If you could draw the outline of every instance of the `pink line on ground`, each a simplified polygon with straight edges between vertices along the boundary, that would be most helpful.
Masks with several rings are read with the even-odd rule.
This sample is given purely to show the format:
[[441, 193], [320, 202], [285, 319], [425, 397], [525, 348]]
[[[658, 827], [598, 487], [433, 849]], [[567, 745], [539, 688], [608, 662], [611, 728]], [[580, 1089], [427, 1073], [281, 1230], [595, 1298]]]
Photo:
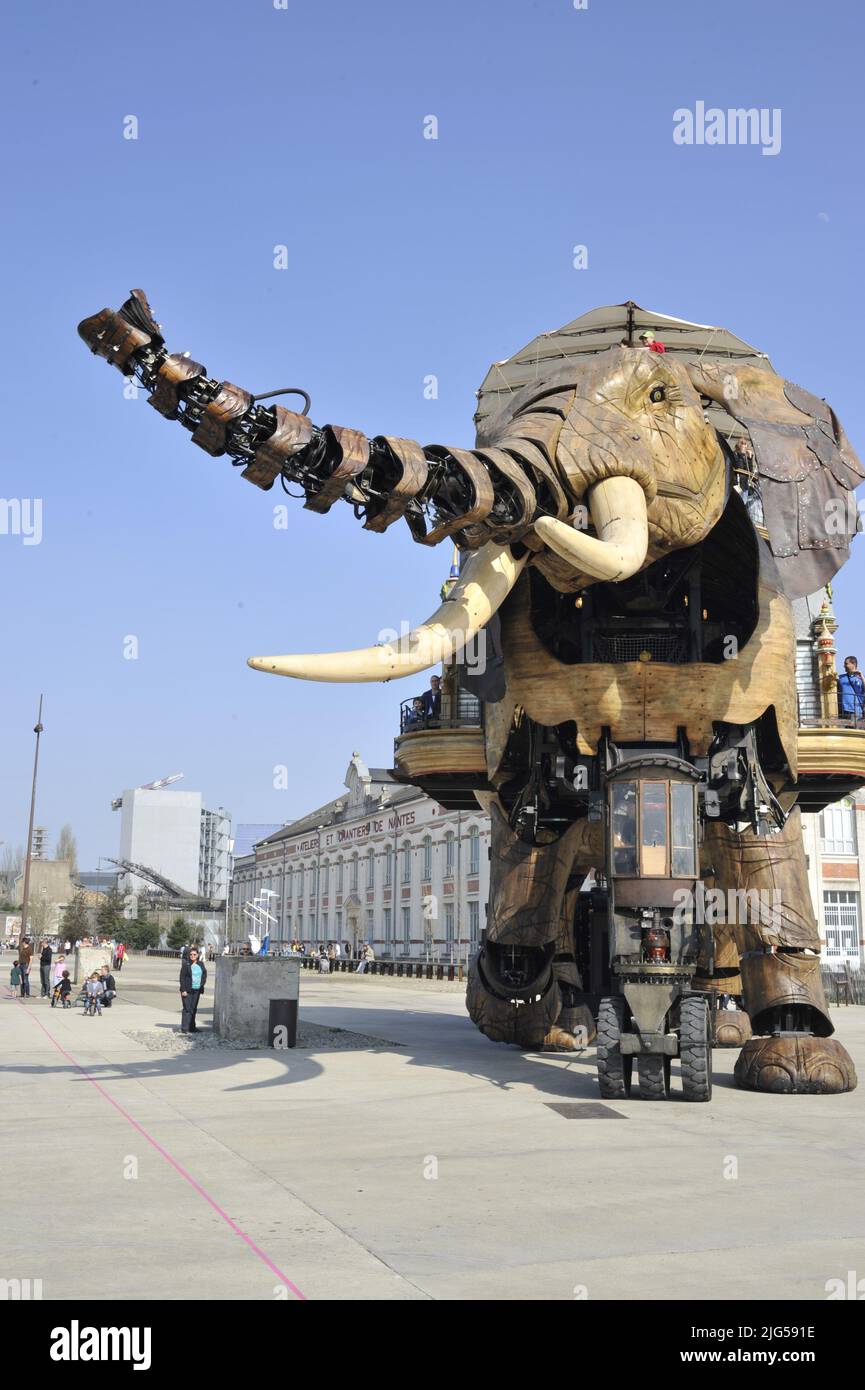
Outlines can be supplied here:
[[[82, 1075], [172, 1167], [210, 1206], [218, 1215], [270, 1270], [302, 1301], [308, 1301], [306, 1296], [276, 1265], [221, 1207], [192, 1175], [113, 1098], [94, 1077], [63, 1048], [38, 1019], [28, 1009], [27, 1014], [57, 1049]], [[19, 1007], [23, 1007], [18, 999]]]

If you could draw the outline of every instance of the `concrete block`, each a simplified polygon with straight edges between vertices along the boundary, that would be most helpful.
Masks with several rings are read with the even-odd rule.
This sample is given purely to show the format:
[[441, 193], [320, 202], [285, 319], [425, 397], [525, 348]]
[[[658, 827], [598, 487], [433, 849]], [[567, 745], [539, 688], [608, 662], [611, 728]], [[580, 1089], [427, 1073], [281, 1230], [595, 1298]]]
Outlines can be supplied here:
[[[73, 983], [80, 984], [95, 971], [99, 971], [105, 963], [111, 968], [112, 962], [112, 951], [110, 946], [98, 947], [77, 947], [74, 952], [74, 966], [71, 976]], [[67, 969], [69, 959], [67, 955]]]
[[300, 962], [293, 958], [222, 956], [215, 961], [214, 1030], [218, 1035], [232, 1041], [247, 1040], [265, 1043], [267, 1039], [269, 1004], [272, 999], [299, 1000]]

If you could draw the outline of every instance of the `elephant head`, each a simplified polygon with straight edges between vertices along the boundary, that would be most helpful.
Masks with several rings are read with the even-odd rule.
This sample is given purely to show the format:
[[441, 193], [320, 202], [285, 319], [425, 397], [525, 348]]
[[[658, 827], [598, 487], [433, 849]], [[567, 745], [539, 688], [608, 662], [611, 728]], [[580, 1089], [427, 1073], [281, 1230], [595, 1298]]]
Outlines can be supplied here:
[[[428, 546], [452, 536], [466, 554], [458, 580], [436, 613], [402, 641], [349, 652], [249, 658], [254, 669], [319, 681], [380, 681], [409, 676], [456, 655], [494, 615], [527, 566], [536, 567], [562, 593], [629, 578], [673, 550], [695, 546], [720, 519], [730, 489], [726, 432], [710, 421], [707, 408], [722, 406], [733, 432], [751, 434], [764, 500], [769, 543], [791, 593], [817, 588], [843, 561], [857, 521], [846, 502], [863, 472], [829, 406], [779, 378], [753, 349], [745, 363], [682, 352], [662, 353], [624, 341], [577, 354], [509, 395], [494, 415], [483, 417], [474, 449], [420, 444], [392, 436], [367, 437], [355, 430], [329, 425], [317, 428], [303, 415], [270, 405], [237, 386], [209, 378], [200, 363], [167, 352], [143, 292], [135, 290], [119, 311], [104, 310], [79, 324], [79, 332], [94, 352], [139, 378], [160, 414], [181, 420], [202, 449], [244, 463], [243, 477], [266, 490], [280, 477], [302, 485], [308, 509], [325, 513], [341, 496], [352, 502], [366, 529], [380, 532], [404, 517], [415, 540]], [[823, 519], [832, 502], [842, 505], [833, 531]]]

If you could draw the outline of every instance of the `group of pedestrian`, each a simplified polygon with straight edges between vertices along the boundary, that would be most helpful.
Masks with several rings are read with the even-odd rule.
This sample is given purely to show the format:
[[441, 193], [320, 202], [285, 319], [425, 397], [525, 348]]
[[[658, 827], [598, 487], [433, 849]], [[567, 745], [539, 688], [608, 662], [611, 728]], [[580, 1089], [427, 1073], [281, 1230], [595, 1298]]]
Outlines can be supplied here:
[[[39, 949], [40, 997], [48, 999], [52, 1006], [71, 1007], [72, 982], [66, 950], [54, 951], [49, 941], [43, 940]], [[33, 955], [33, 945], [29, 938], [24, 937], [19, 944], [17, 955], [10, 969], [9, 987], [11, 997], [31, 998], [30, 979]], [[96, 1001], [92, 1012], [101, 1013], [103, 1007], [110, 1007], [117, 992], [115, 979], [107, 962], [84, 982], [83, 999]]]

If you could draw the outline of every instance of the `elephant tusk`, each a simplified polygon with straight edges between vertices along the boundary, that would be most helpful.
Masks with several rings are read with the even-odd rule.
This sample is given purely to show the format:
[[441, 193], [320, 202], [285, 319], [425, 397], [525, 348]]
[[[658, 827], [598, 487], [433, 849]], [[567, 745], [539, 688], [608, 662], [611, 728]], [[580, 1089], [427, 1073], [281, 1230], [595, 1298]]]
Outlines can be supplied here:
[[350, 651], [316, 654], [295, 654], [248, 658], [248, 665], [254, 669], [298, 679], [325, 682], [360, 682], [387, 681], [416, 674], [452, 658], [463, 649], [496, 612], [514, 586], [528, 557], [515, 558], [509, 547], [489, 543], [466, 561], [459, 578], [448, 597], [428, 620], [397, 641]]
[[589, 509], [597, 534], [595, 538], [560, 520], [550, 517], [541, 517], [534, 524], [535, 532], [555, 553], [569, 562], [581, 573], [602, 581], [619, 581], [629, 578], [641, 568], [646, 558], [648, 547], [648, 529], [645, 493], [641, 485], [632, 477], [609, 477], [594, 485], [588, 494]]

